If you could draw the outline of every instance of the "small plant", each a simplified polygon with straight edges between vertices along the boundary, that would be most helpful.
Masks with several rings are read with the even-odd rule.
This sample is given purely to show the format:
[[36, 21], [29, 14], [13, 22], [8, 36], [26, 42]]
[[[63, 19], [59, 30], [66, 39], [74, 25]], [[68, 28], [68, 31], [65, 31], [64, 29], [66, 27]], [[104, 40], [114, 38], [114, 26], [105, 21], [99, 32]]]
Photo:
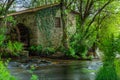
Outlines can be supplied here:
[[0, 37], [0, 53], [1, 51], [0, 55], [3, 56], [13, 55], [14, 56], [18, 56], [19, 54], [23, 49], [23, 44], [19, 42], [15, 42], [7, 41], [9, 42], [5, 41], [6, 37], [4, 34], [1, 34]]
[[33, 74], [32, 75], [30, 79], [31, 80], [39, 80], [37, 75], [36, 75], [32, 72], [36, 69], [35, 68], [34, 66], [29, 67], [31, 68], [29, 71], [29, 73]]
[[31, 76], [30, 80], [39, 80], [37, 75], [32, 74], [32, 78]]
[[10, 53], [10, 54], [18, 56], [23, 49], [23, 44], [19, 42], [13, 42], [9, 41], [7, 44], [8, 53]]
[[43, 51], [43, 53], [48, 54], [46, 55], [54, 54], [56, 50], [54, 49], [56, 48], [50, 47], [46, 47]]
[[32, 55], [40, 55], [41, 54], [43, 49], [42, 45], [34, 45], [30, 47], [31, 56]]
[[40, 53], [41, 53], [43, 48], [42, 45], [38, 45], [36, 48], [36, 50]]
[[66, 57], [71, 58], [78, 59], [80, 57], [76, 55], [75, 52], [74, 48], [70, 47], [68, 50], [63, 47], [61, 47], [56, 50], [59, 51], [63, 53]]
[[4, 46], [3, 45], [3, 43], [5, 39], [5, 35], [1, 34], [0, 37], [0, 47]]
[[0, 61], [0, 80], [18, 80], [13, 76], [11, 76], [10, 72], [9, 72], [2, 61]]

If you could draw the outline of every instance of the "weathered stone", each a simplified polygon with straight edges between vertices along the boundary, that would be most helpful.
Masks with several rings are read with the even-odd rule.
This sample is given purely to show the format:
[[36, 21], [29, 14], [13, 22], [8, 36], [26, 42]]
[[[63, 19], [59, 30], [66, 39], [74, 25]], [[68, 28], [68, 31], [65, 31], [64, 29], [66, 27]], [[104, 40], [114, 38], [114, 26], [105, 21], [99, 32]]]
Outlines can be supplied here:
[[[23, 24], [27, 29], [28, 27], [29, 33], [29, 46], [36, 45], [42, 45], [43, 47], [50, 46], [49, 44], [49, 40], [50, 42], [52, 47], [57, 48], [61, 45], [62, 38], [63, 34], [63, 30], [62, 26], [58, 27], [55, 27], [55, 24], [51, 24], [54, 26], [51, 28], [50, 29], [50, 37], [48, 38], [46, 38], [46, 36], [44, 32], [39, 30], [39, 29], [36, 22], [41, 22], [36, 20], [36, 15], [38, 12], [44, 10], [40, 8], [41, 9], [37, 9], [35, 12], [35, 9], [32, 9], [26, 10], [22, 12], [23, 11], [15, 13], [14, 13], [15, 15], [10, 14], [15, 18], [15, 19], [18, 25], [19, 23]], [[76, 27], [76, 19], [74, 14], [72, 13], [71, 13], [67, 16], [68, 24], [67, 22], [68, 32], [69, 32], [71, 36], [72, 35], [74, 34], [76, 30], [75, 25]], [[58, 9], [56, 12], [55, 18], [59, 18], [60, 20], [61, 21], [61, 16], [60, 5]], [[51, 15], [47, 15], [47, 18], [51, 18]], [[46, 8], [48, 9], [52, 8], [51, 7], [50, 5], [49, 7]], [[54, 7], [59, 6], [57, 5], [53, 6], [52, 7]], [[46, 9], [45, 7], [44, 9]], [[61, 26], [61, 22], [60, 23]], [[30, 11], [32, 12], [29, 12]]]
[[29, 51], [23, 50], [20, 55], [20, 56], [25, 57], [29, 57]]
[[50, 57], [55, 58], [61, 58], [65, 56], [65, 54], [61, 52], [57, 52]]

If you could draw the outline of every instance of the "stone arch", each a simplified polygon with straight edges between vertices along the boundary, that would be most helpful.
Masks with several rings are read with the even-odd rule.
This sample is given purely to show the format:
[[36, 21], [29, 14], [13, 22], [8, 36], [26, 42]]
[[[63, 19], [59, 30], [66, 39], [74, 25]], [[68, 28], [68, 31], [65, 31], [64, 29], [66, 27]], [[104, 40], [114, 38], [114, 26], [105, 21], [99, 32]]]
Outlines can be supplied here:
[[24, 48], [27, 49], [28, 49], [28, 48], [30, 45], [30, 31], [29, 30], [24, 24], [20, 23], [18, 24], [17, 24], [15, 28], [12, 29], [10, 33], [11, 33], [11, 40], [14, 41], [18, 41], [24, 44]]

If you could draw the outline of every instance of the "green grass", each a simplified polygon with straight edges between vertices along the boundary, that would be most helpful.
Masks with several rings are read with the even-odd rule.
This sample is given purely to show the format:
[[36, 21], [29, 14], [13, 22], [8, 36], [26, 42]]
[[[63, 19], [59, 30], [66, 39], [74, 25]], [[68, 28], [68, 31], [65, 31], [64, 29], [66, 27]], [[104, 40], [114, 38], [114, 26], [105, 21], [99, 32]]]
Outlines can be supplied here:
[[102, 67], [101, 67], [96, 76], [96, 79], [94, 80], [118, 80], [118, 78], [115, 67], [111, 65], [107, 65]]

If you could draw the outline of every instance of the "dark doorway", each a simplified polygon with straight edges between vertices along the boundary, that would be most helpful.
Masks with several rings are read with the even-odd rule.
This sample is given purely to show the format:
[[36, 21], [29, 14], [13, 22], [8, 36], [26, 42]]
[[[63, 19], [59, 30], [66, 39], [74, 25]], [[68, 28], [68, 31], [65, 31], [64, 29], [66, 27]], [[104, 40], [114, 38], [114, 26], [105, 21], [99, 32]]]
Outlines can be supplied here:
[[17, 28], [16, 26], [15, 28], [11, 30], [10, 35], [11, 33], [11, 40], [14, 41], [18, 41], [23, 43], [25, 49], [27, 50], [30, 45], [29, 31], [29, 29], [25, 26], [22, 24], [21, 23], [17, 24]]
[[27, 27], [20, 23], [17, 25], [17, 26], [19, 30], [20, 36], [19, 40], [20, 38], [20, 43], [21, 41], [24, 45], [25, 49], [29, 49], [28, 48], [30, 44], [28, 43], [30, 42], [29, 39], [29, 31]]

